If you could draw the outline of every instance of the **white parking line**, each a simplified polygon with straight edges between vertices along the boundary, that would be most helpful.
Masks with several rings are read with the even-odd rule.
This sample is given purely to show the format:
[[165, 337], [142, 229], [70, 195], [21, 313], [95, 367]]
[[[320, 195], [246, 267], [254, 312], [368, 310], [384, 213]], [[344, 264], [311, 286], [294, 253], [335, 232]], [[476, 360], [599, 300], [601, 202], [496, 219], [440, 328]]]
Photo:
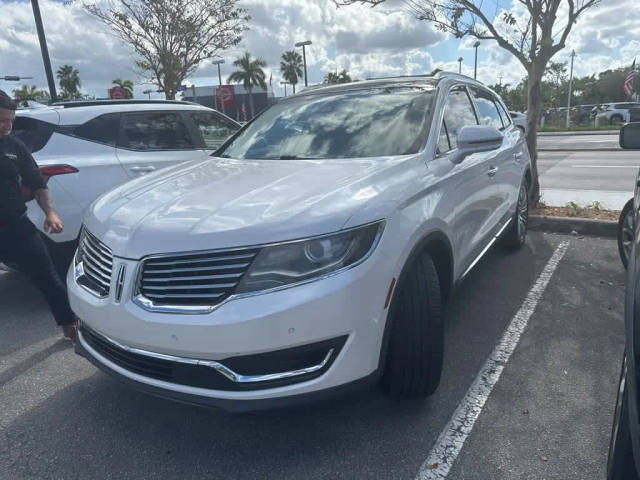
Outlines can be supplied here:
[[572, 168], [626, 168], [637, 169], [640, 168], [636, 165], [571, 165]]
[[416, 478], [420, 480], [441, 480], [446, 478], [483, 408], [493, 388], [499, 380], [502, 372], [519, 341], [520, 337], [544, 292], [556, 268], [566, 252], [570, 241], [563, 241], [556, 249], [540, 275], [528, 293], [520, 308], [511, 321], [500, 341], [486, 361], [448, 423], [439, 436], [434, 446], [423, 464]]

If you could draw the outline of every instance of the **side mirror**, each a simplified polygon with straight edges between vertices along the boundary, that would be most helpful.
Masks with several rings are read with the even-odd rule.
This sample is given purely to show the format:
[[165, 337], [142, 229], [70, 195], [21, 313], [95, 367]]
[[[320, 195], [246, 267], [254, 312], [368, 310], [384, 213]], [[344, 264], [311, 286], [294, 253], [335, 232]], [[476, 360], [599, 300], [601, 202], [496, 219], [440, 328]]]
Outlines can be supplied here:
[[619, 143], [622, 149], [640, 149], [640, 122], [635, 122], [624, 125], [621, 129], [619, 136]]
[[460, 163], [468, 156], [475, 153], [490, 151], [501, 147], [504, 137], [502, 133], [494, 127], [477, 125], [470, 125], [462, 128], [457, 137], [457, 149], [450, 161], [456, 164]]

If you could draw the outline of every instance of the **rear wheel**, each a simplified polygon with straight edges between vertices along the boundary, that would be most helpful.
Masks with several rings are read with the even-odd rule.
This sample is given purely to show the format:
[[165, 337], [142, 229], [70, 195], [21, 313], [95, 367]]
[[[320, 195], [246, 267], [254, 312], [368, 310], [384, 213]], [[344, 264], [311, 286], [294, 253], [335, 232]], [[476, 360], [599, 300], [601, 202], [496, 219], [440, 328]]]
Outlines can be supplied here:
[[620, 257], [625, 268], [627, 268], [629, 258], [633, 241], [634, 231], [633, 204], [634, 200], [630, 199], [625, 205], [621, 212], [618, 223], [617, 238]]
[[626, 385], [626, 359], [623, 359], [615, 410], [607, 464], [607, 480], [637, 480], [639, 477], [635, 467], [632, 448], [628, 412], [628, 397]]
[[508, 249], [516, 250], [520, 248], [524, 245], [526, 239], [528, 223], [529, 208], [527, 183], [523, 182], [520, 188], [517, 202], [516, 211], [512, 220], [512, 224], [504, 234], [501, 240], [501, 244]]
[[436, 268], [430, 255], [425, 253], [417, 258], [395, 293], [389, 314], [390, 336], [384, 372], [381, 381], [382, 389], [392, 396], [400, 398], [417, 397], [425, 397], [435, 392], [439, 383], [442, 369], [444, 342], [443, 323], [441, 313], [441, 296], [439, 280]]
[[613, 124], [618, 124], [623, 123], [624, 120], [622, 116], [618, 114], [615, 114], [614, 116], [613, 114], [610, 120], [610, 124], [615, 125]]

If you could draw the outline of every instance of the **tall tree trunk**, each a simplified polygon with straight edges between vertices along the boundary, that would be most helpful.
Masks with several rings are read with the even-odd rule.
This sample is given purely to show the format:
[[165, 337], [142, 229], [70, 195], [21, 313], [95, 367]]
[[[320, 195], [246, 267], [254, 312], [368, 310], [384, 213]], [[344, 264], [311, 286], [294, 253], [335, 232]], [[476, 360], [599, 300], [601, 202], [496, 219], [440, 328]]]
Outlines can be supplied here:
[[248, 89], [249, 98], [250, 110], [251, 116], [249, 120], [254, 117], [254, 108], [252, 92], [252, 88], [250, 86]]
[[294, 83], [296, 82], [292, 83], [293, 89], [293, 94], [295, 94], [295, 87], [296, 83]]
[[532, 176], [532, 182], [530, 192], [530, 197], [534, 205], [537, 204], [540, 197], [540, 189], [537, 165], [537, 139], [538, 127], [541, 115], [542, 103], [541, 90], [544, 68], [534, 63], [529, 69], [528, 76], [527, 123], [526, 141], [531, 158]]

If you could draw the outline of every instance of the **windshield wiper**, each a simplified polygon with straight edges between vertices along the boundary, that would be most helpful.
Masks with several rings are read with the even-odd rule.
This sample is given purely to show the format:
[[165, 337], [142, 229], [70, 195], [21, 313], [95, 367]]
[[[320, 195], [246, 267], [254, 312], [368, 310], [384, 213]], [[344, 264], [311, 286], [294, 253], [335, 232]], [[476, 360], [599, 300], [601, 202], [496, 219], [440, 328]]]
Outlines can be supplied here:
[[303, 157], [295, 155], [282, 155], [278, 157], [281, 160], [291, 160], [310, 159], [318, 159], [314, 157]]

